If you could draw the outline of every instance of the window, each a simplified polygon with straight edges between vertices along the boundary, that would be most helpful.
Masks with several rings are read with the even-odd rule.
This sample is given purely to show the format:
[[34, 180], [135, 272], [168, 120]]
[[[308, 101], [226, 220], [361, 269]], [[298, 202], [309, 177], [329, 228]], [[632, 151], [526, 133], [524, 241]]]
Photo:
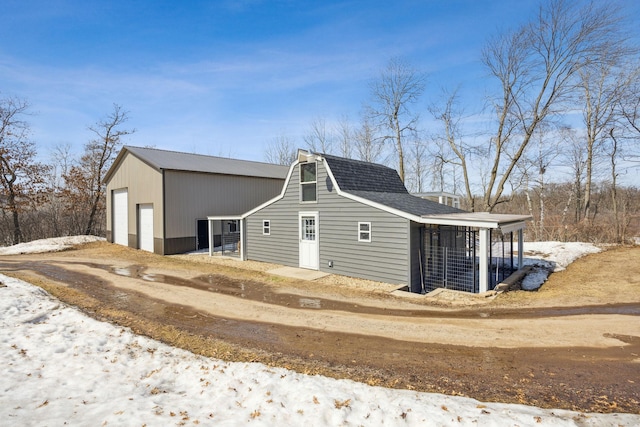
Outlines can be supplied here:
[[263, 226], [262, 224], [263, 230], [263, 235], [270, 235], [270, 220], [263, 220]]
[[314, 162], [312, 163], [304, 163], [300, 164], [300, 198], [301, 202], [315, 202], [317, 198], [316, 191], [316, 163]]
[[371, 242], [371, 223], [369, 222], [358, 222], [358, 241], [361, 242]]
[[315, 217], [302, 217], [301, 222], [302, 220], [302, 240], [309, 241], [316, 241], [316, 230]]

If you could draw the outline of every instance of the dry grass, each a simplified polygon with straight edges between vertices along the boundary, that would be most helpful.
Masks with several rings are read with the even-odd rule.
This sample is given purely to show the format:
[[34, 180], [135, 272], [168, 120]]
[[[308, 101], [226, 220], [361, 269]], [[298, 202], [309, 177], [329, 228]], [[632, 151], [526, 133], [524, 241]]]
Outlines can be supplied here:
[[[448, 294], [438, 298], [411, 298], [407, 303], [431, 306], [441, 308], [449, 306], [454, 308], [471, 307], [479, 305], [501, 307], [530, 307], [569, 306], [640, 302], [640, 246], [622, 246], [609, 249], [597, 254], [588, 255], [572, 263], [565, 271], [552, 274], [545, 284], [536, 292], [518, 291], [501, 294], [493, 298], [478, 298], [474, 295], [456, 294], [453, 300]], [[389, 302], [395, 301], [401, 303], [403, 299], [389, 295], [395, 285], [337, 275], [330, 275], [314, 281], [303, 281], [271, 275], [268, 271], [282, 266], [255, 261], [242, 261], [221, 257], [211, 257], [206, 254], [162, 256], [104, 242], [95, 242], [79, 246], [76, 250], [67, 251], [65, 255], [72, 257], [94, 257], [113, 260], [125, 260], [130, 264], [141, 264], [153, 268], [177, 271], [184, 277], [188, 275], [194, 276], [206, 273], [226, 275], [235, 279], [253, 280], [284, 289], [294, 289], [302, 293], [309, 292], [323, 296], [372, 298]]]
[[591, 254], [577, 260], [568, 266], [566, 270], [552, 274], [542, 287], [536, 292], [519, 291], [502, 294], [491, 303], [497, 306], [513, 306], [517, 307], [526, 306], [576, 306], [640, 302], [640, 246], [623, 246], [611, 248], [596, 254]]

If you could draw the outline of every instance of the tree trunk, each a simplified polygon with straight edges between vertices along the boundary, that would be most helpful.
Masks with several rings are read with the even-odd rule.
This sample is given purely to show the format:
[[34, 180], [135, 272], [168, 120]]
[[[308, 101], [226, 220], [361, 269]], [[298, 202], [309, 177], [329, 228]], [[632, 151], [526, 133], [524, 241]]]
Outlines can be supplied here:
[[16, 203], [16, 195], [12, 185], [9, 185], [9, 191], [8, 200], [9, 208], [12, 212], [13, 228], [13, 244], [15, 245], [23, 242], [23, 236], [21, 230], [19, 218], [19, 214], [18, 209]]
[[398, 153], [399, 171], [399, 176], [403, 183], [405, 182], [405, 178], [404, 157], [403, 152], [401, 131], [399, 122], [397, 118], [397, 112], [394, 121], [396, 145]]

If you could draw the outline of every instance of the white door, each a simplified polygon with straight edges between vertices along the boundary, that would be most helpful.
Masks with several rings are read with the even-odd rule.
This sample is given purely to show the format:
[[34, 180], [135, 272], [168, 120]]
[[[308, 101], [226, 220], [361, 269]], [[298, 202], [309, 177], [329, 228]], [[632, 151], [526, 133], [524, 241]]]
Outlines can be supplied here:
[[113, 190], [112, 205], [112, 230], [113, 242], [121, 245], [128, 246], [128, 193], [127, 189]]
[[153, 253], [154, 248], [153, 227], [153, 204], [141, 204], [139, 207], [139, 248]]
[[318, 237], [318, 215], [316, 211], [315, 213], [300, 213], [299, 218], [300, 236], [299, 259], [299, 267], [304, 268], [318, 270], [319, 264]]

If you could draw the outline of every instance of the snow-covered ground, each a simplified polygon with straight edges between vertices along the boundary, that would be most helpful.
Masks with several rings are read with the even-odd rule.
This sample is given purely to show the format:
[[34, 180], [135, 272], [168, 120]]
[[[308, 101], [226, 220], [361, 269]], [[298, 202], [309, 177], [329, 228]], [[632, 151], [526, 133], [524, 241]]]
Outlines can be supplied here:
[[93, 236], [71, 236], [67, 237], [62, 237], [37, 240], [6, 247], [0, 247], [0, 255], [9, 255], [33, 253], [40, 253], [61, 251], [69, 248], [75, 245], [97, 241], [104, 240], [104, 238]]
[[526, 290], [534, 290], [539, 288], [546, 280], [550, 273], [564, 270], [570, 264], [577, 259], [588, 254], [600, 252], [600, 248], [590, 243], [572, 242], [560, 242], [553, 241], [549, 242], [524, 242], [523, 266], [528, 265], [533, 267], [532, 272], [525, 277], [522, 284], [522, 288]]
[[244, 425], [367, 426], [389, 425], [416, 426], [640, 426], [640, 416], [628, 414], [589, 414], [560, 410], [548, 410], [520, 405], [480, 402], [473, 399], [369, 386], [351, 381], [306, 375], [254, 363], [231, 363], [195, 355], [134, 334], [127, 329], [92, 319], [51, 297], [41, 289], [24, 282], [0, 275], [5, 286], [0, 286], [0, 421], [3, 425], [40, 426], [76, 425], [88, 426], [127, 425], [205, 425], [228, 426]]

